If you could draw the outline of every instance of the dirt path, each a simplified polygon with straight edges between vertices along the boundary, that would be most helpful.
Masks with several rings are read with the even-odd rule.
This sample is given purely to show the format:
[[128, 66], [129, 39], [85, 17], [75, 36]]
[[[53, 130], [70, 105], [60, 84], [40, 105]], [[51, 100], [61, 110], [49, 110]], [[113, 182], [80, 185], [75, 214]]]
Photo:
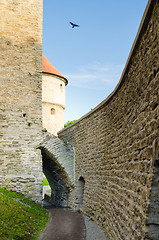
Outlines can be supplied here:
[[82, 215], [72, 211], [72, 210], [61, 208], [57, 209], [50, 209], [49, 211], [51, 216], [50, 217], [50, 221], [48, 225], [44, 231], [38, 239], [39, 240], [86, 240], [85, 227], [84, 219]]
[[50, 215], [50, 221], [48, 225], [45, 229], [44, 231], [38, 239], [39, 240], [109, 240], [97, 225], [97, 224], [93, 222], [86, 217], [70, 209], [64, 208], [51, 208], [53, 209], [49, 209]]

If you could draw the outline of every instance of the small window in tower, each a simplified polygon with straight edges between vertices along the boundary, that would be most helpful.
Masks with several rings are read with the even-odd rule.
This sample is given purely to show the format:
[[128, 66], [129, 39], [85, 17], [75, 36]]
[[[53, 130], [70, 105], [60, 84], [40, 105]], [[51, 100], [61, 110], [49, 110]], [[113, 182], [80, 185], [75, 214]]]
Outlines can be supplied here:
[[53, 108], [51, 108], [51, 115], [55, 115], [55, 109]]
[[61, 83], [60, 85], [60, 89], [62, 92], [63, 88], [63, 85]]

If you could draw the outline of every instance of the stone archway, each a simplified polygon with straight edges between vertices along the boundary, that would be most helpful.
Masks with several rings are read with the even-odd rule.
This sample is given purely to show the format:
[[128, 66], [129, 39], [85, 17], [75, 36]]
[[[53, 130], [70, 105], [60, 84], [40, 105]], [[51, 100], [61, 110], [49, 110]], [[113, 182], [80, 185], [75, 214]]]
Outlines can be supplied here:
[[51, 157], [43, 150], [41, 151], [42, 155], [43, 167], [43, 172], [45, 175], [50, 185], [51, 189], [51, 204], [55, 206], [56, 207], [67, 207], [68, 205], [68, 201], [69, 193], [71, 190], [71, 185], [68, 178], [67, 174], [64, 169], [57, 161], [55, 158]]
[[74, 187], [74, 151], [72, 145], [68, 142], [66, 142], [66, 143], [57, 137], [53, 135], [49, 134], [47, 134], [45, 139], [43, 143], [41, 143], [39, 147], [42, 155], [43, 171], [50, 185], [51, 189], [51, 202], [54, 206], [59, 207], [64, 207], [68, 206], [68, 202], [71, 197], [72, 197], [71, 193]]

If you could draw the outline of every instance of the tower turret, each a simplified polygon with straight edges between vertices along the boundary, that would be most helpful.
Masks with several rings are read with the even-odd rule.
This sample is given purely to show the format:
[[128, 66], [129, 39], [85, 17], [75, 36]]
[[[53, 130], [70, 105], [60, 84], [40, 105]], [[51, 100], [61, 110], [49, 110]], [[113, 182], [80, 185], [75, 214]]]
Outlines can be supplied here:
[[43, 54], [42, 57], [42, 109], [43, 127], [47, 129], [47, 131], [57, 136], [57, 132], [63, 128], [64, 124], [64, 119], [65, 99], [65, 87], [68, 83], [68, 80], [59, 72], [56, 69]]

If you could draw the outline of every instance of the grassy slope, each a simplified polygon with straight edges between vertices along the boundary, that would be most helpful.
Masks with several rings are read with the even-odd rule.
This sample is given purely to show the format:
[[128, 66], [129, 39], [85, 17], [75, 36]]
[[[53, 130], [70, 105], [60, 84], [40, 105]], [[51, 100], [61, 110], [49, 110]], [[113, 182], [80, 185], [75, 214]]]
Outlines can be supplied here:
[[[42, 185], [45, 186], [49, 186], [49, 181], [48, 183], [47, 177], [46, 179], [44, 176]], [[51, 193], [51, 189], [50, 189], [45, 192]]]
[[46, 179], [44, 176], [42, 185], [44, 186], [48, 186], [49, 184], [48, 179], [47, 181], [47, 177]]
[[34, 202], [17, 193], [8, 191], [4, 189], [0, 188], [0, 239], [3, 240], [9, 240], [13, 239], [18, 240], [33, 240], [37, 239], [39, 235], [45, 227], [48, 222], [49, 219], [48, 212], [43, 208]]

